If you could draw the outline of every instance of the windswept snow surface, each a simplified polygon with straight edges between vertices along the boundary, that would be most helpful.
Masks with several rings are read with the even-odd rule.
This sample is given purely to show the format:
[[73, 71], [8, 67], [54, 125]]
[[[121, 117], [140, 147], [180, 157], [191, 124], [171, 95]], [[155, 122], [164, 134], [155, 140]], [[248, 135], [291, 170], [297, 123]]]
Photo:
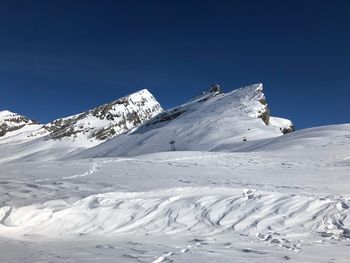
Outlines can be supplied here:
[[179, 151], [156, 153], [134, 157], [110, 157], [56, 161], [43, 161], [38, 159], [2, 162], [0, 169], [0, 262], [216, 262], [285, 262], [349, 262], [350, 254], [350, 123], [302, 130], [279, 137], [267, 136], [258, 140], [236, 143], [236, 152]]

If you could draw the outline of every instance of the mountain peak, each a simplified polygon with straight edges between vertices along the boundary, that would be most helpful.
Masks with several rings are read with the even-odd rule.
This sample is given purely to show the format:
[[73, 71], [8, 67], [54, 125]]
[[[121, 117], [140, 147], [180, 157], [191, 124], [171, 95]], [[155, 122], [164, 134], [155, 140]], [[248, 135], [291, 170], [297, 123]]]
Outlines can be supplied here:
[[71, 137], [75, 138], [80, 137], [86, 138], [93, 141], [104, 141], [132, 129], [155, 116], [163, 110], [161, 106], [147, 89], [143, 89], [106, 104], [97, 107], [77, 115], [67, 117], [55, 120], [43, 127], [50, 132], [50, 137], [53, 139], [60, 139], [66, 137]]
[[112, 102], [112, 103], [116, 101], [122, 100], [126, 98], [135, 98], [139, 96], [146, 97], [150, 97], [154, 98], [150, 91], [149, 90], [145, 88], [146, 89], [142, 89], [135, 92], [133, 92], [127, 95], [117, 99]]
[[8, 110], [2, 110], [4, 111], [0, 111], [0, 137], [4, 136], [5, 135], [9, 132], [15, 131], [20, 129], [27, 125], [31, 125], [38, 124], [38, 122], [34, 120], [32, 120], [26, 117], [10, 111]]
[[168, 151], [176, 147], [176, 150], [185, 151], [230, 151], [238, 148], [247, 146], [250, 142], [279, 136], [283, 134], [281, 129], [275, 118], [273, 125], [269, 125], [270, 117], [270, 112], [263, 91], [263, 84], [259, 83], [237, 89], [227, 93], [223, 93], [216, 85], [211, 87], [209, 91], [205, 92], [184, 104], [174, 108], [164, 111], [142, 125], [132, 132], [125, 135], [116, 137], [111, 140], [86, 151], [82, 156], [86, 157], [95, 156], [132, 156], [156, 152]]
[[12, 112], [8, 110], [4, 110], [0, 111], [0, 117], [1, 119], [4, 118], [16, 115], [19, 115], [16, 113]]

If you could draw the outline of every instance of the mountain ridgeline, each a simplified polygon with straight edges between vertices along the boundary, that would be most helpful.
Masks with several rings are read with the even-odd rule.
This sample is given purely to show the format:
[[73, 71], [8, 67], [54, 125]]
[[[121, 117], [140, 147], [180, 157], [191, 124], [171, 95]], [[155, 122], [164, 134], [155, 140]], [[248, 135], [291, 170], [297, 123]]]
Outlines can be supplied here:
[[4, 111], [0, 111], [0, 137], [4, 136], [8, 133], [10, 133], [19, 130], [25, 126], [38, 124], [38, 122], [30, 119], [24, 116], [19, 115], [15, 113], [6, 110]]
[[237, 144], [249, 140], [257, 140], [279, 136], [294, 131], [293, 124], [288, 120], [270, 116], [270, 111], [263, 90], [263, 84], [254, 84], [224, 94], [218, 85], [213, 85], [210, 90], [179, 106], [165, 111], [151, 93], [145, 89], [79, 114], [55, 120], [47, 124], [42, 124], [23, 116], [7, 111], [0, 111], [0, 144], [6, 142], [26, 143], [34, 140], [41, 143], [52, 141], [57, 145], [63, 140], [66, 145], [72, 143], [71, 148], [88, 149], [83, 153], [86, 157], [103, 155], [122, 156], [135, 155], [169, 150], [169, 142], [173, 140], [177, 150], [223, 150], [236, 149]]
[[55, 120], [43, 127], [45, 129], [50, 132], [50, 139], [58, 139], [66, 137], [76, 137], [82, 134], [82, 135], [88, 139], [93, 139], [103, 141], [118, 135], [129, 131], [163, 111], [163, 109], [148, 90], [145, 89], [107, 104], [105, 104], [77, 115]]

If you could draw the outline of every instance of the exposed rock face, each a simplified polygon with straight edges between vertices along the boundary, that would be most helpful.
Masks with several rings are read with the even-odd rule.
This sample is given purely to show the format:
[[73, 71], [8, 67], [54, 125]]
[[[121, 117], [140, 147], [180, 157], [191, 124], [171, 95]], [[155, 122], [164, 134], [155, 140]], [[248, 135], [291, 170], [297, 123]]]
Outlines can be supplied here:
[[286, 128], [280, 128], [280, 130], [281, 130], [283, 134], [287, 134], [295, 131], [295, 128], [293, 124], [292, 125]]
[[20, 129], [27, 125], [31, 125], [38, 124], [36, 121], [20, 115], [19, 114], [8, 111], [4, 110], [6, 111], [0, 111], [0, 137], [4, 136], [9, 132], [15, 131]]
[[75, 137], [82, 136], [89, 139], [106, 140], [115, 136], [126, 132], [132, 129], [153, 117], [163, 111], [163, 109], [148, 90], [145, 89], [130, 95], [87, 111], [77, 115], [55, 120], [43, 127], [50, 132], [50, 139], [59, 139], [65, 137]]
[[255, 84], [256, 88], [254, 92], [253, 93], [252, 98], [260, 103], [260, 106], [256, 108], [257, 112], [257, 117], [262, 119], [263, 121], [266, 125], [278, 128], [283, 134], [286, 134], [295, 131], [295, 128], [293, 124], [290, 120], [282, 118], [274, 117], [271, 116], [270, 108], [268, 106], [265, 96], [263, 92], [263, 85], [261, 84]]
[[213, 84], [210, 88], [209, 92], [221, 92], [221, 89], [219, 84]]
[[252, 94], [250, 100], [256, 101], [260, 103], [259, 104], [258, 107], [255, 108], [256, 112], [256, 114], [255, 112], [256, 117], [261, 118], [263, 122], [267, 125], [269, 125], [270, 115], [270, 110], [267, 103], [265, 96], [263, 92], [263, 84], [259, 83], [261, 84], [256, 84], [251, 86], [252, 88], [250, 92]]

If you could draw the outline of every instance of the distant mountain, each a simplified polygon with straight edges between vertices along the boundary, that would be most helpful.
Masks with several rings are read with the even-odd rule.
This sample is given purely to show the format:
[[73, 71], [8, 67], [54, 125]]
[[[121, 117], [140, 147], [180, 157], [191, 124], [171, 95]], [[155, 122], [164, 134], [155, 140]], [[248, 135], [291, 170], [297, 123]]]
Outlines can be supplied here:
[[255, 84], [235, 90], [226, 94], [222, 92], [218, 86], [214, 86], [209, 91], [182, 105], [163, 112], [141, 125], [133, 132], [119, 136], [86, 151], [80, 155], [84, 157], [129, 156], [172, 150], [187, 151], [191, 150], [210, 151], [233, 151], [247, 146], [250, 142], [279, 136], [285, 133], [293, 131], [293, 124], [287, 119], [270, 117], [270, 111], [263, 90], [263, 84]]
[[261, 140], [277, 137], [294, 130], [292, 122], [282, 118], [271, 117], [269, 108], [263, 92], [263, 84], [255, 84], [232, 91], [228, 93], [223, 93], [218, 85], [212, 86], [210, 90], [177, 107], [164, 111], [161, 106], [148, 90], [142, 90], [119, 99], [79, 114], [55, 120], [45, 125], [8, 111], [0, 112], [0, 144], [6, 144], [7, 149], [1, 152], [4, 162], [15, 160], [29, 161], [34, 160], [55, 160], [74, 156], [84, 158], [114, 156], [133, 156], [143, 154], [173, 150], [184, 151], [239, 151], [261, 145]]
[[134, 128], [163, 111], [163, 109], [150, 92], [146, 89], [142, 90], [104, 105], [92, 109], [80, 114], [56, 120], [42, 127], [48, 131], [49, 131], [51, 139], [60, 139], [66, 137], [76, 138], [77, 137], [82, 137], [93, 140], [103, 141], [128, 131]]
[[[64, 138], [69, 140], [92, 141], [96, 144], [130, 130], [150, 119], [164, 110], [148, 90], [145, 89], [108, 103], [79, 114], [55, 120], [45, 125], [39, 125], [39, 123], [28, 118], [9, 111], [4, 111], [0, 112], [0, 138], [6, 134], [13, 135], [15, 130], [17, 136], [21, 130], [21, 138], [26, 141], [43, 137], [47, 140], [50, 139], [56, 140]], [[28, 130], [28, 126], [34, 127]]]
[[24, 116], [22, 116], [16, 113], [11, 112], [7, 110], [3, 110], [5, 111], [0, 111], [0, 137], [4, 136], [9, 133], [19, 130], [26, 126], [31, 126], [39, 124], [36, 120], [32, 120]]

